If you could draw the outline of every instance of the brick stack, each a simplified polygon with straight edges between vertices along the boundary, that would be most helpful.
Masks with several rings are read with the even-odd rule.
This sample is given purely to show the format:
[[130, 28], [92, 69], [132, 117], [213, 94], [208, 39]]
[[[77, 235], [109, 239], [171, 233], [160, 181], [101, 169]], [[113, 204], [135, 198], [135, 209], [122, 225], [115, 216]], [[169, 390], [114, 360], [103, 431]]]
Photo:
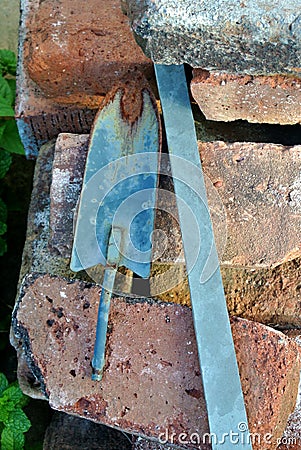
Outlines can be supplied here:
[[[189, 294], [179, 227], [174, 204], [167, 204], [163, 193], [158, 199], [156, 227], [164, 231], [167, 244], [163, 253], [159, 233], [154, 243], [154, 260], [150, 281], [151, 299], [127, 297], [131, 289], [129, 277], [121, 277], [116, 283], [125, 296], [114, 296], [110, 318], [106, 369], [101, 385], [91, 381], [91, 357], [100, 287], [84, 272], [76, 275], [69, 270], [74, 214], [82, 183], [90, 125], [101, 99], [127, 72], [134, 80], [142, 72], [155, 91], [152, 65], [135, 42], [128, 23], [117, 0], [88, 2], [79, 6], [76, 2], [23, 0], [18, 85], [17, 115], [29, 157], [36, 155], [41, 143], [56, 137], [40, 149], [37, 161], [20, 282], [20, 291], [14, 312], [11, 338], [19, 357], [18, 375], [23, 390], [33, 397], [46, 398], [54, 409], [135, 434], [133, 449], [169, 449], [171, 443], [179, 448], [198, 448], [191, 435], [202, 437], [209, 431], [191, 316]], [[205, 173], [209, 200], [222, 268], [222, 272], [251, 431], [260, 435], [253, 449], [295, 449], [301, 442], [300, 403], [297, 399], [301, 361], [297, 332], [288, 336], [270, 327], [285, 329], [300, 328], [300, 237], [301, 147], [266, 143], [209, 141], [208, 137], [198, 144]], [[212, 101], [210, 118], [219, 120], [248, 119], [262, 122], [263, 113], [257, 107], [255, 119], [250, 116], [250, 104], [231, 113], [223, 111], [218, 119], [212, 112], [220, 110], [218, 103], [227, 86], [229, 97], [254, 95], [260, 103], [260, 85], [283, 93], [289, 87], [293, 105], [300, 103], [298, 83], [293, 77], [289, 83], [278, 77], [279, 87], [263, 79], [234, 78], [198, 70], [192, 83], [192, 93], [202, 105], [208, 87]], [[270, 102], [267, 115], [276, 123], [282, 123], [288, 102], [282, 112]], [[301, 119], [296, 106], [287, 123], [296, 123]], [[161, 172], [169, 175], [168, 163], [163, 158]], [[162, 210], [164, 206], [174, 213], [172, 218]]]

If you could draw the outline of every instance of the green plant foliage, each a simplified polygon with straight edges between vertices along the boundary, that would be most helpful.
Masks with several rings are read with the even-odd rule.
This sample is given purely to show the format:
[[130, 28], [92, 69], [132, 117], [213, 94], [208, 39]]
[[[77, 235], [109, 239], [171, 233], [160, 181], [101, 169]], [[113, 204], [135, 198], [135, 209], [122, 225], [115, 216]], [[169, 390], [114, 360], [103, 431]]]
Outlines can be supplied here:
[[7, 74], [15, 76], [16, 74], [16, 57], [14, 53], [12, 51], [4, 49], [0, 49], [0, 69], [1, 73], [6, 75]]
[[20, 154], [24, 154], [24, 148], [21, 142], [15, 120], [7, 120], [6, 123], [5, 127], [3, 131], [3, 134], [0, 140], [0, 147], [6, 151], [11, 153]]
[[[20, 139], [16, 124], [14, 117], [14, 109], [16, 90], [16, 82], [15, 78], [16, 72], [16, 57], [14, 53], [8, 50], [0, 49], [0, 179], [4, 177], [9, 169], [12, 161], [12, 154], [24, 154], [24, 149]], [[7, 251], [6, 239], [2, 236], [6, 233], [7, 228], [6, 223], [6, 208], [0, 197], [0, 257]]]
[[1, 151], [0, 156], [1, 154], [0, 163], [0, 178], [3, 178], [6, 174], [9, 169], [10, 166], [12, 161], [12, 157], [10, 153], [2, 149], [0, 151]]
[[9, 385], [9, 384], [4, 374], [0, 373], [0, 421], [1, 443], [1, 450], [23, 450], [25, 440], [24, 435], [29, 429], [31, 427], [31, 423], [22, 409], [28, 402], [28, 398], [24, 395], [16, 382]]

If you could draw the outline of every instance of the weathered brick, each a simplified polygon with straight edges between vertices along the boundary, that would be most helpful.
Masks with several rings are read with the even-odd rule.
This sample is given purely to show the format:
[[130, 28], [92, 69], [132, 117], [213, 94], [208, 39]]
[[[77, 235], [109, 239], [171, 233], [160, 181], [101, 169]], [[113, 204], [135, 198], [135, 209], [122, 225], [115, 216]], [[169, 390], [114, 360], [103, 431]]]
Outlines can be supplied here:
[[[298, 394], [296, 406], [294, 411], [289, 417], [287, 426], [283, 435], [279, 440], [280, 443], [276, 450], [299, 450], [301, 446], [301, 381], [300, 381]], [[286, 333], [289, 337], [294, 338], [296, 342], [301, 349], [301, 340], [300, 329], [298, 330], [291, 330]]]
[[[236, 315], [268, 324], [284, 327], [288, 325], [301, 326], [300, 304], [301, 296], [300, 286], [301, 268], [300, 259], [295, 259], [272, 269], [258, 269], [221, 267], [229, 311], [231, 315]], [[61, 275], [69, 278], [76, 277], [86, 277], [85, 273], [75, 274], [69, 270], [70, 254], [67, 250], [71, 248], [72, 242], [72, 235], [67, 233], [63, 235], [60, 231], [56, 236], [56, 231], [63, 228], [72, 229], [72, 223], [69, 211], [70, 205], [76, 203], [77, 199], [70, 203], [65, 204], [51, 203], [50, 198], [54, 144], [50, 144], [42, 148], [37, 162], [34, 186], [28, 220], [27, 237], [24, 250], [21, 278], [28, 272], [33, 271]], [[190, 305], [189, 291], [180, 238], [180, 230], [176, 226], [176, 220], [168, 221], [166, 217], [158, 215], [156, 219], [156, 227], [162, 228], [167, 234], [168, 242], [167, 251], [162, 255], [161, 259], [153, 264], [153, 271], [151, 279], [151, 295], [159, 297], [163, 300]], [[79, 146], [76, 153], [84, 158], [85, 146], [77, 136], [70, 135], [62, 135], [58, 141], [57, 147], [63, 142], [71, 148]], [[65, 250], [64, 258], [52, 247], [52, 243], [63, 238], [64, 242], [60, 244]], [[126, 278], [128, 285], [124, 285], [125, 277], [120, 280], [124, 294], [130, 292], [130, 277]], [[62, 198], [63, 201], [66, 188], [60, 183]], [[165, 182], [162, 187], [170, 189], [170, 182]], [[55, 226], [50, 230], [50, 215]], [[68, 217], [68, 224], [62, 219], [61, 212], [64, 217]], [[92, 278], [99, 280], [102, 278], [96, 278], [92, 272]], [[52, 189], [60, 188], [53, 185]], [[70, 171], [72, 171], [70, 158]], [[174, 264], [178, 257], [178, 263]]]
[[[228, 233], [227, 244], [224, 253], [221, 257], [223, 264], [228, 265], [259, 267], [275, 266], [300, 255], [301, 205], [301, 180], [300, 176], [301, 162], [301, 146], [288, 147], [270, 144], [236, 143], [230, 144], [221, 142], [201, 143], [199, 148], [204, 170], [216, 187], [226, 211]], [[267, 230], [273, 231], [267, 235]]]
[[[87, 135], [71, 135], [65, 134], [59, 136], [56, 142], [52, 172], [52, 180], [50, 192], [50, 211], [54, 211], [50, 216], [50, 249], [55, 251], [62, 257], [69, 258], [72, 250], [73, 221], [77, 204], [81, 190], [88, 144]], [[71, 140], [73, 145], [70, 145]], [[67, 235], [70, 238], [66, 239]]]
[[22, 14], [21, 19], [19, 50], [18, 91], [16, 109], [18, 124], [28, 156], [36, 156], [40, 145], [55, 137], [61, 132], [85, 133], [89, 132], [94, 116], [103, 97], [127, 71], [135, 73], [141, 71], [150, 80], [154, 79], [151, 61], [145, 57], [133, 38], [126, 16], [122, 13], [119, 0], [109, 0], [91, 1], [82, 3], [69, 0], [47, 0], [42, 2], [38, 0], [22, 0], [21, 5]]
[[245, 120], [249, 122], [280, 124], [297, 124], [301, 122], [301, 79], [294, 77], [286, 77], [281, 75], [269, 76], [256, 76], [231, 74], [216, 72], [210, 72], [199, 69], [196, 69], [191, 84], [191, 91], [200, 108], [208, 120], [224, 121]]
[[[199, 144], [204, 171], [207, 176], [207, 190], [221, 263], [225, 266], [237, 266], [257, 268], [275, 266], [300, 256], [301, 224], [301, 181], [300, 177], [301, 163], [301, 146], [287, 147], [270, 144], [237, 143], [229, 144], [221, 142]], [[164, 231], [168, 241], [163, 252], [159, 234], [154, 244], [154, 254], [156, 262], [173, 263], [184, 263], [180, 229], [177, 220], [175, 196], [162, 186], [158, 203], [159, 212], [157, 216], [155, 228]], [[61, 147], [63, 142], [63, 149], [73, 146], [78, 137], [71, 135], [62, 135], [57, 144], [57, 150], [59, 154], [63, 151]], [[68, 186], [68, 182], [61, 177], [53, 189], [61, 192], [58, 197], [63, 201], [61, 208], [66, 211], [69, 202], [64, 202], [64, 194]], [[53, 233], [60, 233], [67, 225], [58, 223], [60, 215], [52, 199], [54, 216], [57, 223], [58, 230], [53, 229]], [[65, 157], [70, 173], [77, 170], [77, 164], [70, 158]], [[162, 157], [161, 173], [170, 174], [170, 170], [165, 167], [168, 161]], [[273, 229], [273, 234], [267, 236], [266, 229]], [[84, 136], [81, 141], [84, 148], [86, 138]], [[85, 151], [78, 150], [81, 159]], [[72, 240], [72, 235], [68, 234], [65, 239]], [[165, 210], [170, 213], [170, 220]]]
[[[160, 433], [175, 432], [174, 443], [178, 443], [179, 435], [183, 430], [189, 435], [197, 432], [201, 437], [208, 431], [208, 427], [191, 312], [189, 308], [142, 299], [113, 298], [111, 307], [105, 372], [101, 385], [91, 380], [91, 361], [100, 290], [100, 286], [44, 275], [40, 276], [32, 274], [25, 279], [13, 318], [13, 342], [19, 352], [24, 353], [33, 375], [40, 384], [40, 389], [48, 399], [52, 408], [158, 440]], [[251, 432], [261, 433], [262, 438], [271, 432], [274, 440], [281, 437], [289, 414], [294, 409], [299, 382], [300, 358], [297, 344], [282, 334], [260, 324], [233, 317], [232, 328]], [[262, 442], [253, 449], [272, 448]], [[195, 447], [187, 443], [186, 448]]]

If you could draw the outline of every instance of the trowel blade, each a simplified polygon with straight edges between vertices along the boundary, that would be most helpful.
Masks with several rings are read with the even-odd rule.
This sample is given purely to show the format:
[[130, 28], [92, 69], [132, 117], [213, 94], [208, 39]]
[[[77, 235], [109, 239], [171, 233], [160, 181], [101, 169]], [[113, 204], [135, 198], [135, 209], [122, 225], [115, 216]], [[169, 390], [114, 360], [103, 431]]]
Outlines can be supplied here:
[[[178, 203], [178, 209], [190, 290], [191, 302], [206, 404], [207, 408], [213, 450], [222, 449], [232, 450], [237, 449], [252, 450], [252, 445], [249, 438], [247, 418], [227, 309], [207, 200], [206, 192], [185, 74], [183, 66], [154, 65], [163, 113], [173, 179]], [[197, 234], [191, 223], [191, 216], [187, 214], [187, 206], [192, 211], [198, 227]], [[199, 250], [196, 256], [195, 248], [199, 244]]]
[[[144, 88], [137, 92], [137, 86], [131, 87], [136, 90], [133, 95], [129, 86], [124, 86], [108, 94], [96, 118], [91, 132], [82, 190], [80, 198], [70, 267], [74, 272], [100, 264], [106, 265], [109, 235], [116, 229], [122, 232], [122, 240], [119, 265], [124, 266], [144, 278], [149, 277], [151, 256], [151, 238], [153, 230], [160, 143], [160, 124], [156, 104], [149, 89]], [[136, 116], [132, 117], [126, 112], [132, 94], [141, 105]]]

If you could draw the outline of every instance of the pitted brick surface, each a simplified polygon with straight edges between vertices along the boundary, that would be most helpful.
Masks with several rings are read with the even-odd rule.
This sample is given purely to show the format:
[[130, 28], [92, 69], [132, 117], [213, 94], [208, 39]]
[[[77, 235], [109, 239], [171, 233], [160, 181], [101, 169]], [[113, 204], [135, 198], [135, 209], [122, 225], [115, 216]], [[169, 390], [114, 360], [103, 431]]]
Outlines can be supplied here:
[[301, 122], [301, 80], [297, 78], [278, 75], [272, 76], [239, 76], [235, 74], [230, 74], [215, 72], [210, 72], [197, 69], [194, 72], [194, 77], [191, 83], [191, 91], [200, 108], [208, 120], [224, 121], [245, 120], [255, 123], [286, 124], [297, 124]]
[[75, 95], [105, 95], [118, 81], [121, 75], [129, 70], [139, 70], [146, 73], [148, 77], [152, 76], [152, 64], [143, 54], [141, 50], [134, 40], [126, 17], [122, 12], [119, 0], [90, 0], [86, 2], [75, 2], [71, 0], [47, 0], [39, 3], [37, 8], [27, 22], [28, 32], [30, 39], [25, 45], [24, 52], [27, 59], [27, 67], [30, 78], [37, 83], [47, 97], [63, 98]]
[[[78, 135], [74, 139], [72, 135], [65, 134], [58, 137], [56, 144], [53, 164], [52, 169], [52, 180], [50, 192], [50, 210], [54, 211], [50, 216], [50, 248], [61, 256], [66, 258], [70, 257], [72, 246], [72, 240], [74, 225], [74, 219], [76, 211], [76, 207], [81, 190], [88, 144], [86, 135]], [[72, 140], [72, 146], [70, 146], [70, 140]], [[66, 239], [67, 235], [70, 238]]]
[[[53, 408], [138, 434], [158, 439], [160, 433], [174, 432], [177, 437], [183, 431], [189, 434], [197, 433], [201, 436], [208, 431], [208, 427], [191, 312], [188, 308], [173, 304], [160, 303], [143, 299], [135, 300], [120, 298], [113, 299], [110, 313], [105, 372], [101, 384], [91, 381], [91, 363], [100, 287], [77, 281], [72, 282], [57, 277], [30, 275], [25, 279], [19, 301], [14, 313], [13, 328], [17, 347], [25, 349], [26, 356]], [[300, 359], [297, 344], [282, 334], [260, 324], [240, 319], [232, 319], [232, 328], [251, 432], [272, 433], [274, 440], [282, 435], [289, 413], [294, 410], [299, 381]], [[254, 449], [265, 450], [266, 446], [262, 445]], [[187, 444], [186, 448], [194, 448]]]
[[21, 18], [19, 48], [19, 66], [18, 70], [16, 112], [19, 128], [28, 157], [35, 157], [41, 145], [57, 136], [61, 132], [84, 133], [89, 132], [96, 112], [104, 96], [119, 80], [125, 73], [132, 72], [134, 78], [138, 72], [142, 72], [154, 87], [152, 63], [144, 54], [134, 39], [126, 16], [122, 13], [119, 0], [94, 0], [80, 3], [69, 0], [48, 0], [44, 1], [34, 0], [21, 0]]
[[[218, 249], [222, 265], [226, 266], [259, 268], [275, 266], [301, 255], [300, 243], [301, 239], [301, 180], [300, 176], [301, 166], [301, 146], [287, 147], [271, 144], [239, 143], [230, 144], [217, 142], [199, 144], [200, 154], [206, 178], [207, 191]], [[160, 234], [155, 234], [154, 258], [157, 263], [184, 263], [180, 229], [177, 219], [175, 195], [170, 195], [170, 185], [163, 186], [159, 193], [157, 220], [155, 228], [164, 231], [167, 240], [164, 246], [160, 240]], [[52, 190], [60, 200], [60, 206], [55, 202], [55, 198], [51, 199], [52, 210], [51, 219], [53, 236], [65, 229], [69, 230], [73, 219], [70, 214], [68, 225], [64, 218], [69, 207], [71, 196], [67, 202], [64, 195], [68, 188], [70, 176], [79, 177], [77, 182], [81, 183], [77, 163], [70, 150], [70, 156], [64, 155], [68, 167], [69, 178], [65, 179], [62, 174], [67, 169], [54, 166], [54, 178], [52, 184]], [[62, 135], [57, 142], [57, 160], [60, 154], [66, 153], [69, 145], [71, 150], [76, 142], [78, 155], [81, 161], [85, 157], [87, 137], [82, 137], [79, 144], [77, 135]], [[170, 175], [170, 170], [165, 167], [169, 164], [163, 156], [160, 172]], [[72, 234], [67, 232], [65, 245], [71, 248], [67, 241], [72, 240]], [[78, 192], [72, 191], [74, 195], [72, 206], [77, 200]], [[273, 229], [273, 233], [267, 236], [266, 229]], [[61, 211], [66, 212], [62, 217]], [[153, 289], [160, 288], [154, 285]], [[59, 176], [55, 177], [58, 170]], [[162, 284], [162, 279], [157, 282]]]

